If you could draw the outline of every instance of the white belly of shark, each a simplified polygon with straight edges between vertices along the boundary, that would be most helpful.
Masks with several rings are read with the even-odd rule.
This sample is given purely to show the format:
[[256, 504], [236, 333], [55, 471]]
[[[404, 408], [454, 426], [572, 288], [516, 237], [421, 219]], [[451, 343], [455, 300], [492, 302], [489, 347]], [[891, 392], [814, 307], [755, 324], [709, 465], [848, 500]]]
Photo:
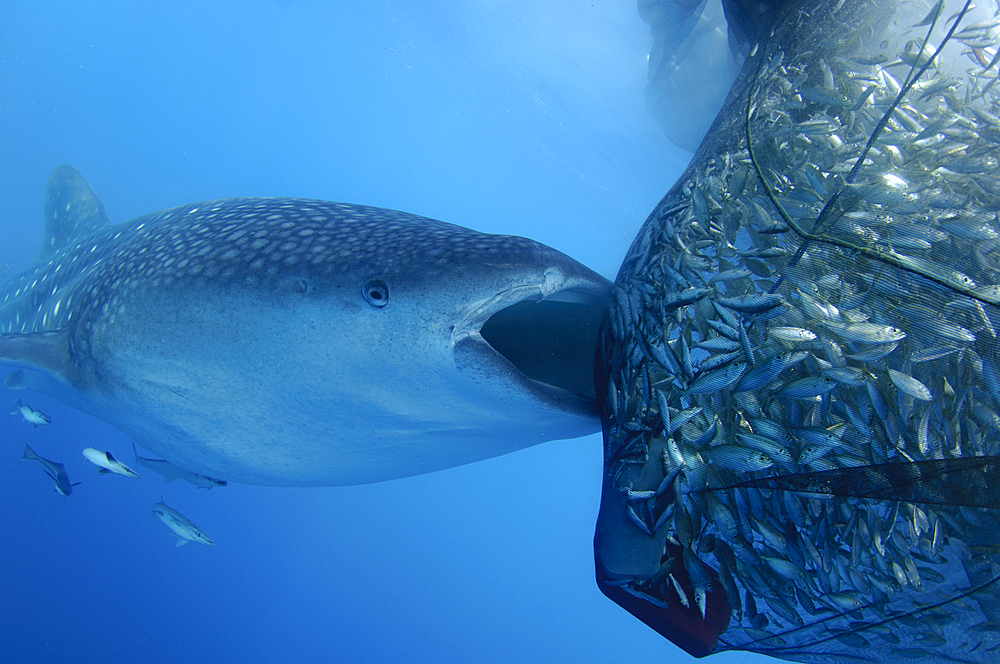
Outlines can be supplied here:
[[525, 238], [489, 235], [414, 215], [369, 207], [300, 199], [229, 199], [185, 206], [110, 226], [99, 201], [76, 170], [60, 166], [50, 180], [46, 203], [47, 237], [40, 257], [31, 269], [0, 283], [0, 361], [15, 367], [5, 385], [50, 394], [109, 423], [176, 466], [211, 477], [265, 485], [341, 485], [367, 483], [430, 472], [504, 454], [549, 440], [578, 437], [601, 429], [594, 402], [593, 369], [597, 331], [610, 286], [605, 279], [557, 251]]

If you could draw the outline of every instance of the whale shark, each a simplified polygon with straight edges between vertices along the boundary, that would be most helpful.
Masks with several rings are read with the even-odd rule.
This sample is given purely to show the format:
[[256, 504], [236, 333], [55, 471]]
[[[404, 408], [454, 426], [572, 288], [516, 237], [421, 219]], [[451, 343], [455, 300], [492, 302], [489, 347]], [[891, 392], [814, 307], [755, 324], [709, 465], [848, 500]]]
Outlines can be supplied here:
[[598, 330], [611, 287], [609, 281], [555, 249], [525, 238], [489, 234], [411, 214], [361, 205], [292, 198], [239, 198], [189, 204], [114, 225], [86, 180], [70, 166], [55, 169], [46, 194], [46, 236], [36, 264], [0, 283], [0, 362], [15, 368], [4, 385], [45, 393], [106, 422], [172, 464], [198, 474], [243, 483], [279, 486], [323, 486], [363, 484], [426, 473], [501, 455], [550, 440], [580, 437], [600, 430], [593, 376]]

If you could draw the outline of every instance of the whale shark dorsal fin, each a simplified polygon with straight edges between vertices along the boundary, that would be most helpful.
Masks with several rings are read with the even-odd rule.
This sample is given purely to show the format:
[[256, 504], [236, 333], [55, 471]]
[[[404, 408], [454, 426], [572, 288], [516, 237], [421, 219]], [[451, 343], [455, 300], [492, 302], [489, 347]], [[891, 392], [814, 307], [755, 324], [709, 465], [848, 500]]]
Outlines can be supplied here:
[[[0, 334], [0, 362], [22, 367], [44, 371], [48, 374], [67, 380], [72, 366], [72, 354], [69, 330], [58, 330], [49, 332]], [[7, 388], [20, 390], [25, 377], [23, 371], [15, 371], [4, 381]]]
[[110, 224], [109, 218], [102, 203], [85, 178], [72, 166], [62, 165], [52, 170], [47, 187], [45, 201], [45, 219], [46, 225], [44, 241], [37, 260], [41, 261], [50, 257], [67, 245], [75, 238], [86, 234], [93, 230]]

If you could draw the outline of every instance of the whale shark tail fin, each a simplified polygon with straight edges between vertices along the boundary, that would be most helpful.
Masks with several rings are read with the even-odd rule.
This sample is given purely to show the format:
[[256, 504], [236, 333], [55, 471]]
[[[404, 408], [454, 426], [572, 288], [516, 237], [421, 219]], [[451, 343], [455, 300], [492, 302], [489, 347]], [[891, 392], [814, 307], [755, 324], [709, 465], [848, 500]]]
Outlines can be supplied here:
[[92, 230], [109, 225], [110, 221], [103, 204], [85, 178], [72, 166], [62, 165], [55, 168], [50, 176], [45, 196], [45, 215], [46, 225], [44, 242], [36, 260], [41, 261], [50, 257], [67, 245], [75, 238], [86, 234]]

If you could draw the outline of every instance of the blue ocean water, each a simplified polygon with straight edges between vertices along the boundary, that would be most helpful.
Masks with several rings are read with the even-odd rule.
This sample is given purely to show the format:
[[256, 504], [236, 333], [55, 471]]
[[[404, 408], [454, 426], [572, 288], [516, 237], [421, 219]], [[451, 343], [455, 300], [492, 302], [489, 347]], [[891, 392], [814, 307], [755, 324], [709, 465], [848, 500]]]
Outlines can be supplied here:
[[[484, 2], [389, 0], [370, 3], [255, 0], [205, 3], [5, 3], [0, 29], [0, 258], [16, 272], [30, 265], [42, 239], [42, 200], [49, 171], [61, 162], [77, 166], [97, 190], [114, 222], [192, 201], [247, 195], [315, 197], [401, 209], [490, 232], [525, 235], [557, 247], [612, 279], [637, 229], [683, 168], [689, 155], [672, 147], [648, 115], [643, 101], [649, 33], [631, 2]], [[123, 434], [44, 396], [28, 394], [26, 400], [52, 417], [52, 425], [36, 428], [16, 417], [0, 416], [0, 525], [0, 660], [8, 662], [257, 662], [398, 661], [528, 662], [685, 661], [691, 659], [602, 596], [594, 583], [592, 540], [600, 493], [601, 443], [599, 436], [554, 443], [445, 472], [369, 486], [305, 490], [232, 485], [209, 492], [181, 482], [166, 484], [148, 469], [141, 480], [101, 476], [80, 454], [89, 445], [131, 461], [130, 442]], [[176, 548], [166, 528], [151, 517], [151, 504], [161, 498], [202, 526], [219, 546]], [[43, 456], [64, 463], [72, 480], [82, 482], [68, 498], [57, 495], [39, 465], [19, 461], [25, 442]], [[4, 390], [0, 406], [11, 406], [21, 394]], [[715, 657], [718, 662], [753, 660], [741, 654]]]

